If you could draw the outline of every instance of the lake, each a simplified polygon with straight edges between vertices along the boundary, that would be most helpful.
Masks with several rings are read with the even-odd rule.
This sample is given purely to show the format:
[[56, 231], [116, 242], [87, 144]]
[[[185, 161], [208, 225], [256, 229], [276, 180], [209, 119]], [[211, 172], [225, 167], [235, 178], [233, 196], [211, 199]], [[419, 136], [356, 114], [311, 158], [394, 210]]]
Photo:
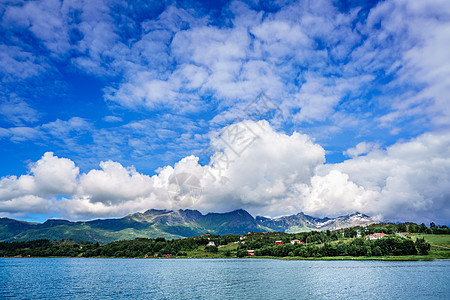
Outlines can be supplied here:
[[131, 299], [325, 299], [450, 299], [450, 260], [404, 262], [388, 261], [293, 261], [262, 259], [112, 259], [90, 258], [0, 258], [0, 298], [29, 299], [58, 299], [62, 298], [91, 299], [122, 298]]

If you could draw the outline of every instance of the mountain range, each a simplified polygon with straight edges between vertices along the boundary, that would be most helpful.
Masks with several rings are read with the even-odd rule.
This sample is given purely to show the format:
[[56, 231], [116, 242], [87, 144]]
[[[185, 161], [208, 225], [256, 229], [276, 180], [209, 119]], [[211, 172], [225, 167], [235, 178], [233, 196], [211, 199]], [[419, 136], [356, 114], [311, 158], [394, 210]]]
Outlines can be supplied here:
[[375, 222], [371, 217], [358, 213], [332, 218], [317, 218], [300, 213], [273, 219], [259, 216], [255, 218], [246, 211], [241, 209], [225, 213], [209, 213], [205, 215], [196, 210], [182, 209], [174, 211], [152, 209], [142, 213], [131, 214], [122, 218], [100, 219], [83, 222], [74, 222], [58, 219], [50, 219], [43, 223], [32, 223], [6, 218], [0, 218], [0, 241], [21, 241], [43, 239], [57, 240], [70, 239], [77, 241], [89, 241], [103, 243], [107, 243], [118, 240], [127, 240], [142, 237], [150, 238], [163, 237], [171, 239], [191, 237], [207, 233], [223, 235], [230, 234], [236, 234], [240, 235], [251, 231], [258, 232], [274, 231], [292, 233], [316, 230], [330, 230], [362, 225], [367, 225]]

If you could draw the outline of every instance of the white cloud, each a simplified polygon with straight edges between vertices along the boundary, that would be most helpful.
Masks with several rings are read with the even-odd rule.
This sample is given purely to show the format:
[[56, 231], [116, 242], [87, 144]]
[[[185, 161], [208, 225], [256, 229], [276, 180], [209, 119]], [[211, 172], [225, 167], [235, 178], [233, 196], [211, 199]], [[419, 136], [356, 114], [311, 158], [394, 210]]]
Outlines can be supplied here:
[[367, 142], [359, 142], [355, 147], [347, 149], [347, 150], [342, 153], [345, 155], [351, 157], [355, 157], [366, 154], [373, 151], [375, 149], [379, 148], [379, 144], [375, 143]]
[[53, 195], [66, 194], [72, 194], [75, 190], [77, 186], [77, 178], [79, 173], [79, 169], [71, 160], [54, 156], [52, 152], [46, 152], [42, 158], [31, 166], [30, 170], [33, 175], [34, 180], [38, 190], [38, 194], [46, 195], [47, 194]]
[[315, 168], [323, 163], [325, 158], [325, 153], [322, 147], [312, 142], [309, 137], [295, 132], [291, 136], [277, 132], [265, 121], [240, 123], [226, 127], [223, 132], [213, 143], [223, 150], [216, 153], [213, 159], [213, 164], [211, 168], [205, 169], [213, 175], [202, 180], [205, 196], [199, 203], [212, 211], [214, 207], [226, 210], [231, 205], [235, 208], [246, 208], [255, 213], [263, 213], [278, 214], [297, 211], [300, 204], [297, 199], [292, 198], [288, 199], [286, 195], [290, 192], [291, 186], [295, 183], [309, 184], [309, 180], [314, 173]]
[[[319, 174], [325, 174], [333, 170], [337, 170], [346, 175], [350, 181], [363, 188], [369, 193], [374, 192], [378, 194], [373, 201], [366, 201], [362, 210], [370, 214], [380, 214], [386, 218], [393, 220], [417, 220], [430, 221], [436, 219], [444, 223], [448, 222], [450, 198], [450, 194], [447, 188], [450, 184], [450, 134], [447, 130], [442, 132], [427, 133], [407, 142], [400, 142], [389, 147], [385, 151], [374, 150], [366, 155], [347, 160], [342, 163], [333, 165], [326, 165], [320, 170]], [[348, 199], [342, 199], [342, 205], [346, 205], [353, 199], [350, 193]]]
[[121, 122], [124, 120], [121, 117], [109, 115], [110, 116], [106, 116], [102, 118], [103, 121], [111, 123]]
[[[370, 116], [360, 116], [360, 123], [377, 123], [390, 129], [392, 134], [399, 133], [398, 125], [407, 120], [419, 118], [421, 123], [436, 127], [445, 127], [448, 123], [449, 60], [447, 56], [449, 23], [447, 18], [450, 13], [442, 0], [424, 1], [417, 3], [402, 0], [382, 1], [370, 10], [366, 20], [359, 7], [343, 13], [330, 1], [296, 1], [285, 4], [276, 12], [257, 12], [242, 2], [234, 1], [223, 8], [225, 26], [216, 25], [212, 16], [204, 15], [199, 11], [170, 5], [151, 20], [134, 20], [132, 8], [120, 3], [109, 5], [103, 1], [67, 1], [62, 4], [57, 1], [47, 1], [5, 6], [2, 26], [7, 30], [13, 28], [32, 34], [45, 46], [50, 56], [65, 60], [85, 72], [98, 76], [112, 76], [104, 90], [104, 98], [108, 103], [130, 109], [158, 110], [162, 108], [184, 114], [203, 111], [210, 108], [218, 112], [212, 123], [221, 120], [221, 125], [229, 124], [243, 107], [263, 91], [293, 116], [294, 124], [330, 122], [330, 126], [338, 126], [332, 116], [338, 113], [350, 116], [356, 112], [370, 112]], [[28, 44], [20, 44], [10, 37], [9, 46], [1, 45], [0, 64], [7, 77], [24, 78], [35, 76], [51, 68], [51, 63], [45, 64], [37, 53], [32, 53]], [[156, 14], [152, 5], [139, 8]], [[121, 81], [115, 81], [114, 75], [120, 75]]]
[[[80, 174], [73, 162], [67, 159], [55, 157], [52, 153], [47, 153], [30, 168], [30, 175], [24, 175], [18, 178], [12, 177], [2, 178], [2, 200], [6, 202], [9, 198], [30, 195], [46, 196], [50, 199], [60, 194], [69, 195], [55, 204], [62, 215], [71, 217], [76, 216], [81, 217], [91, 215], [119, 215], [150, 208], [169, 208], [192, 207], [204, 210], [226, 210], [235, 207], [262, 207], [272, 206], [272, 211], [284, 211], [283, 194], [293, 182], [307, 183], [313, 174], [316, 166], [324, 162], [324, 150], [319, 146], [314, 144], [307, 136], [296, 133], [290, 136], [275, 132], [266, 121], [240, 123], [226, 128], [213, 142], [218, 149], [214, 157], [214, 163], [210, 166], [201, 166], [195, 156], [186, 157], [172, 167], [168, 166], [158, 170], [158, 174], [152, 177], [139, 173], [133, 167], [127, 168], [116, 162], [108, 161], [100, 163], [101, 170], [92, 170], [85, 174]], [[201, 184], [202, 196], [194, 204], [189, 197], [172, 197], [169, 193], [174, 183], [174, 176], [180, 174], [194, 174]], [[223, 165], [223, 156], [230, 158], [229, 164]], [[180, 193], [190, 193], [181, 186]]]
[[25, 195], [20, 197], [12, 198], [7, 199], [9, 200], [0, 201], [0, 210], [4, 216], [11, 217], [22, 217], [27, 215], [31, 213], [39, 213], [46, 214], [53, 209], [51, 200], [36, 196], [32, 195]]
[[[349, 180], [349, 176], [336, 170], [332, 170], [326, 176], [315, 176], [311, 178], [311, 185], [299, 185], [298, 188], [301, 195], [301, 202], [303, 202], [303, 210], [315, 216], [334, 216], [357, 211], [368, 212], [368, 206], [377, 201], [378, 194], [376, 191], [366, 190], [362, 187]], [[379, 213], [379, 211], [371, 211], [371, 213]]]
[[61, 3], [56, 0], [47, 0], [43, 1], [36, 1], [28, 2], [21, 6], [11, 6], [7, 7], [3, 17], [3, 22], [11, 27], [26, 28], [32, 32], [38, 39], [42, 40], [51, 53], [65, 53], [70, 47], [68, 41], [66, 25], [62, 15], [61, 14]]
[[40, 160], [30, 165], [30, 174], [23, 175], [18, 178], [15, 176], [9, 176], [3, 177], [0, 181], [0, 200], [5, 201], [11, 198], [15, 198], [27, 195], [35, 195], [44, 197], [63, 194], [73, 194], [77, 186], [77, 178], [79, 170], [71, 160], [54, 156], [52, 152], [47, 152]]
[[[450, 133], [446, 131], [425, 134], [409, 141], [395, 144], [385, 150], [373, 149], [365, 155], [352, 158], [338, 164], [324, 164], [326, 151], [307, 136], [294, 132], [291, 136], [276, 131], [265, 121], [256, 122], [246, 121], [226, 127], [212, 139], [213, 154], [211, 164], [200, 166], [198, 157], [192, 156], [185, 157], [173, 166], [168, 166], [158, 169], [156, 175], [150, 176], [140, 173], [133, 167], [124, 167], [119, 163], [111, 161], [102, 162], [99, 169], [80, 174], [79, 170], [71, 160], [48, 153], [30, 167], [30, 173], [19, 177], [11, 176], [3, 177], [0, 181], [0, 206], [2, 213], [7, 215], [33, 213], [54, 209], [63, 217], [82, 219], [97, 217], [119, 216], [152, 208], [176, 209], [181, 208], [199, 209], [204, 212], [229, 210], [243, 208], [255, 215], [279, 216], [303, 211], [316, 216], [333, 216], [358, 211], [396, 221], [431, 221], [446, 223], [448, 219], [450, 195], [448, 191], [450, 172]], [[62, 199], [56, 200], [62, 194]]]
[[1, 99], [0, 106], [0, 117], [10, 123], [17, 125], [23, 125], [26, 123], [33, 123], [37, 121], [39, 114], [36, 110], [29, 106], [26, 102], [21, 99], [16, 98], [14, 95], [10, 95], [8, 99]]
[[40, 59], [36, 57], [33, 53], [22, 50], [21, 48], [16, 46], [12, 46], [0, 45], [0, 71], [3, 76], [7, 79], [12, 80], [17, 78], [22, 79], [28, 78], [39, 74], [45, 70], [48, 65]]
[[32, 194], [36, 193], [35, 181], [33, 177], [29, 175], [23, 175], [18, 178], [15, 176], [10, 176], [2, 177], [0, 181], [0, 201], [5, 202], [9, 201], [12, 199], [19, 198], [24, 196], [28, 194]]
[[30, 174], [19, 176], [21, 177], [12, 176], [8, 176], [0, 178], [0, 210], [3, 214], [13, 216], [21, 216], [36, 213], [48, 214], [53, 212], [55, 198], [52, 196], [65, 194], [72, 195], [77, 187], [77, 178], [79, 170], [71, 160], [54, 156], [52, 152], [46, 152], [42, 158], [35, 163], [30, 165]]
[[[72, 117], [66, 121], [58, 119], [55, 121], [32, 127], [20, 126], [4, 129], [4, 134], [0, 136], [0, 137], [9, 138], [12, 142], [33, 141], [39, 141], [51, 139], [54, 141], [59, 140], [63, 141], [66, 147], [75, 146], [74, 141], [78, 136], [91, 130], [93, 126], [89, 122], [82, 118], [76, 117]], [[23, 119], [23, 116], [19, 117]]]
[[153, 180], [148, 176], [139, 173], [133, 168], [124, 168], [120, 163], [109, 161], [99, 163], [102, 170], [92, 170], [87, 173], [82, 175], [80, 179], [80, 194], [89, 196], [92, 202], [104, 202], [110, 205], [112, 205], [118, 202], [125, 202], [136, 198], [148, 196], [151, 194], [153, 187]]
[[7, 129], [8, 130], [10, 134], [5, 137], [9, 137], [11, 141], [15, 142], [19, 142], [33, 140], [38, 140], [41, 136], [41, 132], [37, 129], [36, 128], [20, 126], [21, 127], [15, 127]]
[[[355, 59], [359, 61], [358, 67], [365, 66], [366, 70], [380, 69], [393, 77], [393, 81], [386, 83], [383, 89], [387, 92], [392, 92], [393, 96], [389, 97], [380, 97], [379, 101], [384, 107], [388, 106], [390, 108], [388, 112], [378, 118], [379, 123], [383, 126], [394, 129], [393, 134], [398, 133], [400, 129], [394, 125], [413, 119], [412, 126], [430, 124], [434, 128], [447, 127], [450, 113], [447, 94], [450, 89], [449, 77], [450, 63], [446, 49], [450, 43], [449, 37], [450, 24], [449, 20], [450, 12], [445, 2], [440, 0], [433, 1], [415, 2], [399, 0], [380, 2], [370, 13], [367, 19], [367, 27], [360, 27], [366, 32], [371, 34], [360, 48], [353, 53]], [[379, 26], [377, 30], [372, 29]]]
[[158, 199], [139, 198], [120, 203], [116, 205], [108, 205], [102, 202], [92, 202], [89, 197], [83, 197], [75, 196], [71, 198], [64, 198], [54, 204], [55, 209], [64, 217], [75, 220], [89, 220], [100, 217], [120, 217], [139, 211], [143, 211], [142, 207], [147, 207], [150, 205], [157, 205], [154, 207], [165, 208], [169, 208], [156, 204], [158, 203]]
[[329, 115], [333, 112], [333, 107], [340, 101], [340, 96], [334, 84], [327, 86], [326, 81], [335, 81], [324, 78], [309, 78], [302, 86], [296, 98], [297, 98], [301, 111], [293, 117], [299, 122], [320, 120], [321, 121], [326, 120]]
[[49, 135], [53, 137], [62, 139], [67, 138], [74, 132], [80, 133], [88, 130], [92, 126], [89, 122], [82, 118], [78, 117], [72, 117], [66, 121], [58, 119], [56, 121], [47, 123], [40, 126], [40, 130], [45, 134]]
[[[448, 70], [445, 57], [447, 41], [445, 33], [448, 25], [443, 18], [438, 21], [432, 15], [446, 16], [446, 11], [441, 11], [439, 2], [413, 4], [408, 1], [387, 1], [380, 3], [370, 11], [367, 21], [358, 19], [360, 9], [356, 8], [346, 13], [340, 12], [328, 1], [316, 1], [312, 3], [291, 3], [275, 13], [262, 14], [252, 10], [244, 3], [234, 2], [229, 4], [232, 26], [218, 27], [206, 23], [206, 18], [193, 22], [193, 12], [170, 7], [154, 21], [146, 23], [147, 33], [129, 50], [133, 63], [127, 66], [130, 71], [123, 82], [117, 87], [106, 89], [105, 99], [129, 108], [143, 107], [152, 110], [164, 105], [186, 112], [191, 112], [202, 107], [202, 98], [212, 96], [220, 101], [219, 113], [214, 122], [220, 119], [225, 124], [234, 119], [242, 104], [253, 100], [262, 89], [281, 106], [291, 112], [296, 123], [334, 121], [332, 117], [336, 112], [347, 115], [356, 110], [366, 110], [359, 98], [366, 95], [368, 89], [386, 89], [384, 94], [393, 95], [389, 101], [378, 96], [370, 105], [375, 105], [368, 122], [374, 119], [384, 126], [395, 126], [396, 122], [413, 115], [426, 115], [434, 125], [447, 124], [447, 109], [444, 105], [449, 88], [444, 79]], [[405, 83], [409, 84], [411, 78], [426, 87], [417, 95], [400, 92]], [[376, 80], [383, 73], [393, 78], [390, 83], [380, 87]], [[173, 20], [186, 26], [167, 26]]]
[[133, 76], [130, 82], [123, 85], [118, 89], [107, 89], [106, 99], [113, 102], [117, 102], [126, 107], [134, 109], [144, 108], [151, 110], [158, 109], [162, 106], [173, 107], [173, 110], [185, 112], [190, 111], [197, 111], [202, 109], [198, 97], [187, 93], [178, 91], [183, 88], [190, 90], [196, 89], [206, 76], [206, 73], [200, 68], [193, 66], [186, 66], [174, 73], [166, 80], [154, 79], [154, 75], [149, 72], [141, 72]]
[[[210, 166], [201, 166], [195, 156], [186, 157], [173, 166], [167, 166], [158, 170], [158, 174], [152, 177], [139, 173], [133, 168], [124, 168], [121, 164], [111, 161], [100, 163], [101, 170], [93, 170], [80, 176], [79, 188], [75, 197], [64, 200], [66, 214], [71, 216], [104, 215], [120, 215], [150, 208], [165, 208], [169, 209], [186, 208], [195, 208], [204, 211], [225, 211], [236, 208], [253, 208], [253, 212], [270, 210], [275, 213], [285, 212], [287, 205], [293, 213], [298, 207], [298, 203], [285, 203], [285, 193], [293, 183], [298, 182], [308, 184], [315, 168], [324, 162], [324, 150], [319, 146], [314, 144], [307, 136], [296, 133], [290, 136], [275, 132], [267, 122], [262, 121], [258, 123], [251, 122], [241, 123], [224, 128], [221, 134], [212, 141], [217, 150]], [[197, 198], [192, 193], [199, 193]]]

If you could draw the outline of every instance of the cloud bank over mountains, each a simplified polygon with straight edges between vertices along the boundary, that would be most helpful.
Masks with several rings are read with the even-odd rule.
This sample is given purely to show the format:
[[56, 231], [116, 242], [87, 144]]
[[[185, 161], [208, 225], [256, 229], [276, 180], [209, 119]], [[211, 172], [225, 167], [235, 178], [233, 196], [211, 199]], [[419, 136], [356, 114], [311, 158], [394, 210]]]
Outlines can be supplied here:
[[[200, 165], [196, 156], [185, 157], [174, 165], [160, 168], [155, 176], [150, 176], [137, 172], [134, 167], [126, 167], [117, 162], [109, 161], [101, 162], [100, 168], [82, 174], [74, 163], [66, 158], [60, 158], [49, 152], [36, 162], [31, 164], [29, 174], [5, 177], [0, 180], [0, 210], [10, 216], [19, 216], [46, 211], [52, 211], [62, 217], [72, 219], [118, 216], [151, 208], [171, 209], [186, 208], [198, 209], [203, 212], [224, 211], [243, 208], [255, 215], [277, 216], [295, 213], [301, 211], [316, 216], [333, 216], [358, 211], [389, 220], [400, 221], [430, 221], [447, 222], [450, 179], [450, 132], [446, 131], [425, 134], [411, 140], [398, 143], [385, 149], [374, 149], [366, 155], [352, 158], [337, 164], [325, 164], [325, 150], [306, 135], [295, 132], [291, 135], [275, 131], [266, 121], [245, 121], [227, 126], [211, 143], [216, 150], [209, 165]], [[235, 133], [231, 144], [229, 137], [231, 130]]]

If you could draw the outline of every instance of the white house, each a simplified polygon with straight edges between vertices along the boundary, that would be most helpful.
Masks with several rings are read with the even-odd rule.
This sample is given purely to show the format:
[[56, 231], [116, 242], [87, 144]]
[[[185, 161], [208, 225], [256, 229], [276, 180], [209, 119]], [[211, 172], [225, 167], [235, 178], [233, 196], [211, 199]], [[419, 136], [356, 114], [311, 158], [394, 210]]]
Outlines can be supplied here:
[[370, 240], [375, 240], [385, 237], [383, 236], [387, 236], [387, 234], [383, 233], [375, 233], [373, 234], [365, 236]]

